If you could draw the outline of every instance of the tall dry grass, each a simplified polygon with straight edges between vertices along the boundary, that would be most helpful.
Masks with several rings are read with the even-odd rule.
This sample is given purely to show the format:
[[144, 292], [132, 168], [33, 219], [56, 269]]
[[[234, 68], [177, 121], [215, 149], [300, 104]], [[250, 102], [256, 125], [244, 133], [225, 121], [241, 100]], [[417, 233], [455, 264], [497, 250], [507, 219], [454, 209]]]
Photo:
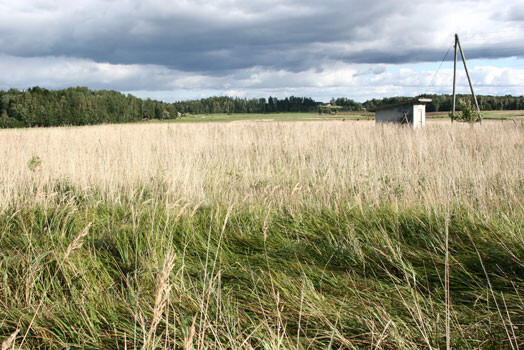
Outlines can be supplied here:
[[520, 126], [487, 122], [480, 126], [432, 122], [420, 131], [390, 125], [378, 126], [368, 122], [242, 123], [221, 124], [179, 124], [117, 125], [70, 128], [0, 130], [0, 339], [3, 348], [90, 348], [283, 349], [368, 348], [381, 349], [494, 348], [523, 347], [524, 232], [523, 228], [524, 130]]
[[524, 127], [494, 122], [472, 127], [464, 124], [430, 123], [426, 129], [417, 131], [395, 126], [376, 126], [371, 122], [311, 122], [279, 123], [243, 122], [239, 123], [123, 125], [36, 129], [0, 130], [0, 209], [19, 204], [50, 202], [63, 197], [58, 193], [70, 188], [86, 198], [98, 194], [97, 200], [119, 201], [135, 197], [146, 191], [156, 193], [169, 201], [183, 200], [196, 203], [221, 203], [260, 202], [291, 206], [305, 203], [329, 206], [347, 200], [356, 205], [364, 202], [368, 205], [388, 203], [398, 204], [443, 205], [452, 199], [479, 209], [506, 207], [522, 210], [522, 189], [524, 185]]

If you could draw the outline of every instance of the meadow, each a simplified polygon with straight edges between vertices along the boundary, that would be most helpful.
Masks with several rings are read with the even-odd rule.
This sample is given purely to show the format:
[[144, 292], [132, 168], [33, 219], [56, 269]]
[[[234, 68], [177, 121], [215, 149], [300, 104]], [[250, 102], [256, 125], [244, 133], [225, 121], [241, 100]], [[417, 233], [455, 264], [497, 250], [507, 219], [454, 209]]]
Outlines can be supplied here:
[[[195, 115], [187, 114], [180, 118], [165, 120], [148, 120], [147, 123], [154, 123], [156, 122], [163, 123], [167, 122], [172, 123], [194, 123], [250, 121], [276, 121], [280, 122], [287, 121], [331, 121], [335, 120], [344, 121], [355, 121], [374, 120], [374, 113], [362, 111], [358, 112], [352, 111], [339, 111], [335, 114], [303, 113], [288, 112], [274, 113], [237, 113], [227, 114], [223, 113], [211, 114], [199, 114]], [[524, 110], [495, 110], [493, 111], [483, 111], [482, 115], [485, 120], [497, 120], [504, 122], [522, 121], [524, 118]], [[449, 112], [429, 112], [426, 117], [430, 120], [443, 120], [450, 121]]]
[[268, 349], [372, 349], [503, 348], [517, 349], [524, 345], [524, 156], [524, 128], [521, 122], [484, 121], [482, 126], [431, 120], [423, 131], [390, 125], [376, 126], [373, 121], [311, 120], [304, 121], [246, 120], [240, 117], [228, 123], [156, 123], [0, 130], [0, 339], [3, 348], [160, 349], [257, 348]]

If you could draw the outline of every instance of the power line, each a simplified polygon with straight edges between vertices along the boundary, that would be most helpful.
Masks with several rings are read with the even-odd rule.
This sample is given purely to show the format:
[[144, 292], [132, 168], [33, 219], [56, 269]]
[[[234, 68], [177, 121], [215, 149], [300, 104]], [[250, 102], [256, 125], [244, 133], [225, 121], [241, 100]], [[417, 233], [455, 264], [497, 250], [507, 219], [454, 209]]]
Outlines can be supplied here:
[[437, 75], [448, 55], [450, 51], [454, 44], [454, 41], [449, 47], [440, 64], [438, 68], [430, 82], [426, 88], [424, 92], [424, 94], [426, 94], [429, 88], [433, 83]]

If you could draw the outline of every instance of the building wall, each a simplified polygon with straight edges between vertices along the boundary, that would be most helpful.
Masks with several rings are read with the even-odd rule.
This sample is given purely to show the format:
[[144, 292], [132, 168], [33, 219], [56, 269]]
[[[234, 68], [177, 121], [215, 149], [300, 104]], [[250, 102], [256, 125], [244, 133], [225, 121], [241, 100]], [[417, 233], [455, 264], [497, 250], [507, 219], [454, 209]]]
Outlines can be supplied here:
[[413, 116], [414, 114], [413, 123], [413, 127], [416, 128], [420, 127], [424, 127], [426, 123], [425, 107], [425, 104], [421, 104], [417, 105], [413, 105]]
[[376, 111], [375, 118], [377, 123], [401, 123], [405, 122], [405, 117], [407, 114], [407, 119], [410, 125], [411, 125], [415, 128], [425, 126], [425, 104], [420, 104], [414, 105], [408, 104], [384, 109]]
[[394, 107], [380, 110], [376, 111], [376, 116], [375, 114], [376, 122], [379, 123], [389, 122], [396, 123], [400, 123], [403, 121], [405, 113], [407, 114], [408, 120], [412, 120], [413, 114], [413, 105], [402, 105]]

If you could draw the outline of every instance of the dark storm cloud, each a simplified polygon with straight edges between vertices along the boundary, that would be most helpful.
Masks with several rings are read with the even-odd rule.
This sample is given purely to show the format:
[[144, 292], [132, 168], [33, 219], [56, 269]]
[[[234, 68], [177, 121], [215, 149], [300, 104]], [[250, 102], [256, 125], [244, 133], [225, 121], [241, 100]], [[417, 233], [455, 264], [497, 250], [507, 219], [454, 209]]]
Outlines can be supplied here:
[[[472, 78], [482, 86], [493, 86], [494, 92], [521, 94], [524, 71], [517, 66], [520, 60], [509, 58], [509, 68], [495, 58], [523, 57], [524, 8], [519, 0], [442, 0], [438, 2], [427, 0], [414, 1], [404, 0], [249, 0], [75, 0], [0, 0], [0, 64], [2, 68], [1, 89], [15, 87], [23, 89], [35, 85], [54, 88], [82, 85], [98, 89], [114, 89], [126, 91], [162, 92], [158, 98], [174, 93], [182, 99], [221, 94], [244, 96], [311, 96], [329, 100], [329, 96], [351, 96], [361, 99], [390, 95], [416, 95], [429, 84], [440, 61], [452, 42], [454, 32], [460, 33], [468, 59], [483, 58], [490, 60], [491, 67], [484, 62], [482, 67], [471, 66]], [[451, 73], [447, 71], [435, 80], [442, 92], [450, 86]], [[452, 50], [446, 59], [452, 60]]]
[[[50, 56], [67, 56], [117, 64], [156, 64], [182, 71], [221, 75], [237, 70], [256, 66], [279, 70], [298, 71], [320, 67], [324, 62], [338, 60], [350, 63], [402, 63], [440, 60], [446, 47], [441, 43], [428, 40], [429, 34], [438, 32], [443, 19], [425, 12], [424, 2], [417, 6], [411, 1], [309, 1], [220, 1], [209, 3], [198, 1], [96, 1], [90, 2], [82, 1], [69, 5], [58, 6], [52, 2], [22, 2], [4, 11], [0, 32], [1, 53], [8, 55], [27, 57]], [[468, 58], [523, 56], [523, 45], [496, 52], [482, 47], [470, 48]]]
[[[257, 66], [295, 70], [305, 69], [315, 60], [331, 56], [329, 51], [315, 52], [309, 46], [318, 42], [353, 41], [357, 35], [353, 26], [348, 26], [346, 21], [355, 22], [350, 15], [353, 7], [334, 2], [329, 6], [315, 6], [306, 2], [288, 3], [286, 9], [275, 3], [268, 2], [265, 6], [254, 4], [238, 6], [230, 3], [210, 8], [196, 2], [179, 13], [175, 4], [170, 11], [154, 4], [142, 5], [128, 3], [122, 7], [103, 8], [108, 3], [100, 3], [88, 13], [77, 11], [63, 17], [59, 11], [55, 16], [44, 17], [36, 23], [30, 23], [24, 28], [14, 28], [2, 31], [3, 53], [16, 56], [68, 56], [91, 59], [101, 62], [132, 64], [157, 64], [184, 71], [225, 71]], [[365, 11], [360, 14], [360, 20], [363, 24], [370, 19], [368, 14], [374, 11]], [[40, 38], [35, 42], [36, 32], [40, 32]], [[290, 17], [280, 16], [279, 12], [286, 14]]]

